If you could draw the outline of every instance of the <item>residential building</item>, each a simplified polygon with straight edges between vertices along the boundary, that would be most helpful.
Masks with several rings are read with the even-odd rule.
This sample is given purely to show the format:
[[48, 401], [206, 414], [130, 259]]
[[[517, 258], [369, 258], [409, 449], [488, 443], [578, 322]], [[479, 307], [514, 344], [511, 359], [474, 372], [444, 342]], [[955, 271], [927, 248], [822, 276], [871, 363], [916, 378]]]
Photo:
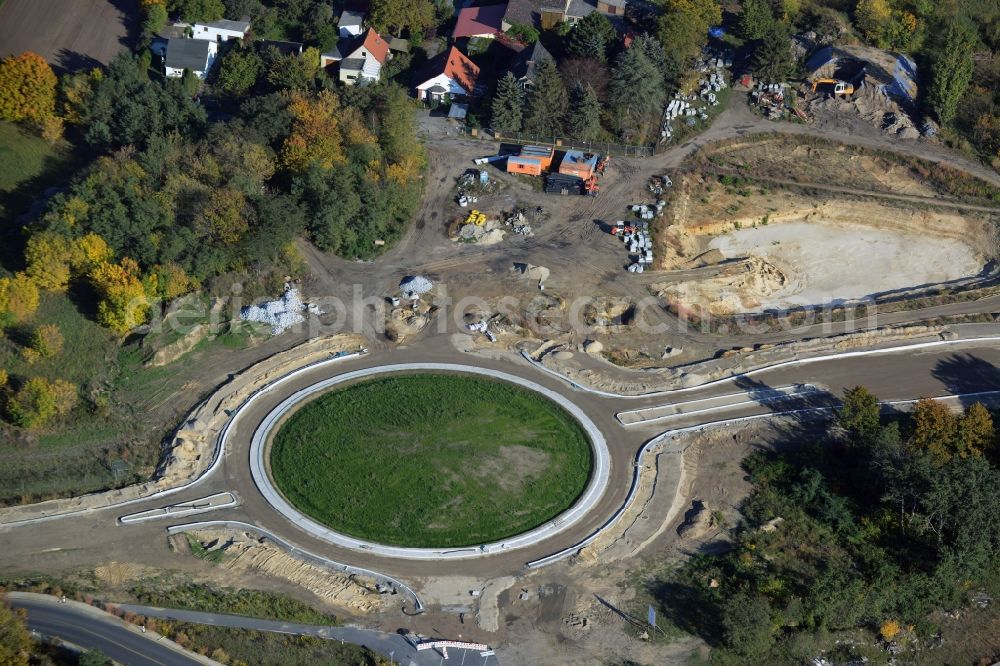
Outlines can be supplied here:
[[540, 42], [535, 42], [517, 53], [512, 60], [509, 70], [515, 77], [521, 89], [529, 89], [533, 84], [537, 67], [542, 62], [546, 60], [553, 60], [552, 56]]
[[234, 39], [244, 39], [250, 27], [249, 21], [234, 21], [225, 19], [208, 23], [196, 23], [192, 26], [193, 38], [199, 40], [206, 40], [220, 43]]
[[167, 44], [165, 59], [165, 76], [170, 77], [181, 77], [185, 69], [189, 70], [200, 79], [205, 79], [216, 58], [218, 50], [217, 42], [199, 39], [170, 39]]
[[433, 59], [425, 66], [417, 78], [418, 82], [415, 88], [417, 99], [443, 101], [448, 97], [453, 99], [471, 96], [476, 92], [476, 85], [479, 74], [479, 67], [460, 51], [453, 45], [448, 52]]
[[369, 28], [365, 34], [350, 40], [344, 40], [338, 42], [337, 49], [333, 52], [321, 54], [321, 66], [326, 67], [339, 62], [339, 80], [347, 85], [353, 85], [366, 81], [377, 81], [381, 74], [381, 67], [391, 58], [389, 42], [377, 34], [373, 29]]
[[503, 21], [508, 5], [490, 5], [479, 7], [468, 7], [459, 11], [455, 28], [452, 35], [452, 39], [475, 38], [493, 38], [504, 31]]
[[530, 25], [538, 29], [551, 29], [563, 22], [575, 23], [595, 11], [611, 16], [623, 16], [629, 0], [510, 0], [503, 19], [505, 32], [514, 24]]
[[274, 49], [284, 56], [297, 55], [301, 55], [303, 48], [303, 44], [299, 42], [294, 42], [275, 40], [259, 40], [254, 43], [261, 52], [265, 52], [269, 49]]
[[348, 7], [344, 9], [338, 21], [338, 25], [339, 35], [341, 39], [348, 39], [360, 36], [363, 30], [363, 25], [365, 17], [365, 12], [355, 8]]

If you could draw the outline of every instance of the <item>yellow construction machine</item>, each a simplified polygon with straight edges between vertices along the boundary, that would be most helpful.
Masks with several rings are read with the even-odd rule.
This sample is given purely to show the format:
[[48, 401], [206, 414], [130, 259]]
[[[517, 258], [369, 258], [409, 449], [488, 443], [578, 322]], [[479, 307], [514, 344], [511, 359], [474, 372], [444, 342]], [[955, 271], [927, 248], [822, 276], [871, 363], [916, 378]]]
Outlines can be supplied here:
[[847, 82], [840, 80], [828, 78], [822, 78], [812, 81], [812, 92], [816, 92], [819, 85], [829, 85], [833, 87], [832, 91], [834, 95], [852, 95], [854, 92], [854, 86]]

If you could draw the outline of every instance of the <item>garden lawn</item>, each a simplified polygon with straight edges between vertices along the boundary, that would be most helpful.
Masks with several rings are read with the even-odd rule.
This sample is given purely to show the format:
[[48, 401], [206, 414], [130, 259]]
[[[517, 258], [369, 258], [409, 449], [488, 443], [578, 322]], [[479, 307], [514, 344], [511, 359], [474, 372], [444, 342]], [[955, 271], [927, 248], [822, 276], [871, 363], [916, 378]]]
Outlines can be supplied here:
[[591, 447], [580, 425], [557, 405], [533, 392], [505, 383], [449, 373], [392, 376], [360, 383], [322, 395], [293, 414], [274, 437], [270, 457], [272, 477], [287, 499], [304, 513], [340, 532], [385, 544], [413, 547], [462, 547], [504, 539], [536, 527], [567, 509], [586, 487], [591, 467]]

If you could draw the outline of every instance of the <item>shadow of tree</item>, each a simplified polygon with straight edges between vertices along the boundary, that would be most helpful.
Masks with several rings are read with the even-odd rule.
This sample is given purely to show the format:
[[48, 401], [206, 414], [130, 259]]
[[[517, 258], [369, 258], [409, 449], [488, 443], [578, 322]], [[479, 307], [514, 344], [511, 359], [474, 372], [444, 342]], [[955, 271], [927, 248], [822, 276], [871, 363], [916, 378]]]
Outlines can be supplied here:
[[56, 53], [52, 65], [54, 70], [58, 73], [63, 73], [85, 71], [101, 67], [103, 63], [89, 55], [72, 50], [63, 48]]
[[[986, 391], [1000, 391], [1000, 370], [994, 364], [971, 353], [954, 354], [938, 362], [932, 372], [933, 376], [944, 384], [950, 393], [974, 393]], [[961, 399], [962, 406], [966, 407], [982, 400], [974, 396]]]

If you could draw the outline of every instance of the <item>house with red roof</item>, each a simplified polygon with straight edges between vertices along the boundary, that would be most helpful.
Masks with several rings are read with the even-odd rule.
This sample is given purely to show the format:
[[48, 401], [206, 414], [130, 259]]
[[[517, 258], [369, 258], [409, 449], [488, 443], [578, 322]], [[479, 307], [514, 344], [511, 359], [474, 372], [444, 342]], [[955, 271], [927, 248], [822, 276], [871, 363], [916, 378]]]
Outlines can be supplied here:
[[321, 54], [321, 66], [325, 67], [339, 62], [339, 80], [346, 85], [355, 85], [363, 82], [379, 80], [382, 66], [391, 58], [389, 42], [369, 27], [365, 34], [352, 40], [342, 40], [338, 42], [336, 50], [332, 52]]
[[452, 39], [475, 38], [493, 38], [504, 30], [504, 19], [507, 9], [506, 4], [477, 7], [468, 7], [459, 11], [455, 28], [452, 35]]
[[454, 99], [470, 96], [474, 93], [480, 70], [478, 66], [474, 63], [456, 47], [452, 46], [448, 52], [431, 60], [420, 73], [417, 78], [415, 88], [417, 99], [442, 101], [447, 97]]

